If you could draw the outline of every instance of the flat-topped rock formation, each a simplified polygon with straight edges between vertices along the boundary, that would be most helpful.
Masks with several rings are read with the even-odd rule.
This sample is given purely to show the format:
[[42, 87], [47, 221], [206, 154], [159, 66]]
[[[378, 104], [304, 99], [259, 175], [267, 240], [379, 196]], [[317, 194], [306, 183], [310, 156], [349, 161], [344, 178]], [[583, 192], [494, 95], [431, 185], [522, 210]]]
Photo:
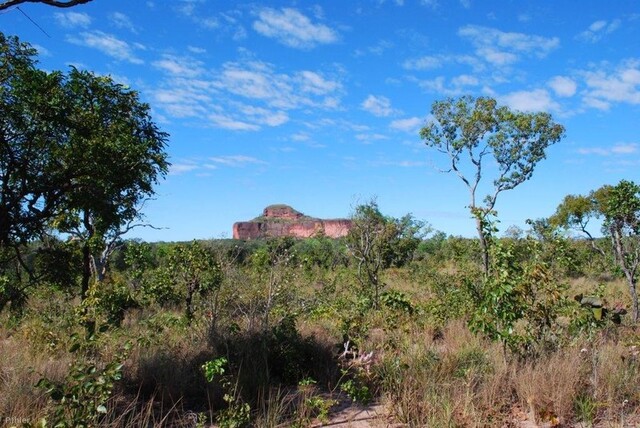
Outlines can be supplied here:
[[351, 227], [351, 219], [320, 219], [307, 216], [287, 205], [279, 204], [269, 206], [264, 209], [262, 215], [250, 221], [238, 222], [233, 225], [233, 239], [247, 240], [273, 237], [288, 236], [302, 238], [306, 238], [322, 234], [332, 238], [337, 238], [345, 236]]

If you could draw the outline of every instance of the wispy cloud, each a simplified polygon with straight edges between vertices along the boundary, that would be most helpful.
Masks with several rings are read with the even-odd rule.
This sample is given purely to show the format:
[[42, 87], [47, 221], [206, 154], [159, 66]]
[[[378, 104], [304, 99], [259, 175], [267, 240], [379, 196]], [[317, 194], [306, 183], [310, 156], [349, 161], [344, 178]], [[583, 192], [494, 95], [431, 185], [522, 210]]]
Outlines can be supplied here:
[[370, 134], [358, 134], [356, 135], [356, 139], [366, 144], [371, 144], [376, 141], [385, 140], [389, 138], [385, 135], [376, 133], [372, 133]]
[[633, 59], [629, 60], [625, 60], [612, 70], [606, 63], [599, 69], [591, 70], [583, 72], [581, 74], [587, 87], [583, 94], [583, 101], [586, 106], [602, 110], [606, 110], [610, 108], [613, 103], [626, 103], [635, 105], [640, 104], [640, 59]]
[[433, 92], [448, 96], [457, 96], [469, 92], [469, 87], [474, 87], [479, 85], [479, 79], [470, 75], [461, 75], [448, 79], [443, 76], [439, 76], [433, 79], [417, 80], [418, 85], [423, 89], [429, 92]]
[[69, 11], [70, 12], [59, 13], [55, 13], [54, 16], [55, 19], [58, 24], [66, 28], [88, 28], [91, 24], [92, 20], [90, 16], [85, 13]]
[[610, 21], [604, 20], [599, 20], [594, 22], [590, 25], [588, 29], [578, 34], [577, 39], [588, 42], [593, 43], [597, 42], [607, 35], [615, 31], [620, 27], [621, 23], [622, 22], [618, 19]]
[[293, 48], [304, 49], [309, 49], [321, 44], [330, 44], [338, 41], [338, 33], [326, 25], [318, 23], [314, 23], [306, 16], [297, 10], [290, 8], [284, 8], [280, 10], [269, 8], [263, 8], [257, 13], [258, 18], [253, 24], [254, 30], [266, 37], [273, 38], [285, 45]]
[[636, 143], [618, 143], [610, 147], [596, 147], [580, 148], [576, 151], [582, 155], [596, 155], [601, 156], [624, 155], [628, 155], [638, 153], [640, 153], [640, 144]]
[[385, 117], [389, 116], [394, 113], [394, 109], [391, 107], [391, 103], [389, 99], [383, 96], [379, 96], [369, 95], [361, 104], [361, 108], [366, 111], [378, 117]]
[[331, 110], [339, 108], [342, 85], [340, 81], [321, 72], [308, 70], [278, 73], [272, 64], [257, 61], [224, 63], [220, 70], [206, 70], [200, 61], [187, 56], [180, 57], [172, 54], [166, 54], [152, 64], [166, 75], [163, 84], [152, 92], [157, 106], [162, 108], [171, 116], [182, 118], [191, 117], [200, 121], [203, 125], [238, 131], [258, 131], [264, 126], [273, 127], [282, 125], [290, 121], [288, 110], [307, 109]]
[[521, 55], [531, 56], [543, 58], [560, 45], [560, 41], [558, 37], [548, 38], [542, 36], [511, 32], [504, 32], [498, 29], [474, 25], [468, 25], [458, 29], [458, 35], [470, 41], [475, 48], [476, 55], [487, 62], [497, 66], [509, 65], [518, 61]]
[[263, 101], [270, 106], [283, 109], [293, 109], [301, 106], [336, 107], [334, 97], [337, 96], [342, 86], [338, 81], [328, 79], [317, 72], [304, 71], [290, 75], [276, 73], [272, 65], [260, 62], [250, 62], [248, 63], [225, 63], [214, 84], [218, 88], [248, 99], [259, 100]]
[[141, 48], [141, 45], [133, 45], [110, 34], [105, 33], [101, 31], [94, 31], [90, 32], [84, 32], [80, 33], [79, 37], [71, 36], [67, 38], [68, 41], [75, 44], [96, 49], [107, 55], [119, 60], [127, 61], [134, 64], [141, 64], [145, 61], [136, 56], [134, 52], [136, 48]]
[[414, 117], [409, 117], [411, 118], [400, 119], [392, 121], [389, 126], [392, 129], [409, 133], [417, 133], [420, 128], [424, 124], [425, 120], [424, 118]]
[[161, 59], [153, 62], [152, 65], [167, 72], [172, 75], [185, 77], [186, 78], [191, 78], [199, 76], [204, 72], [203, 63], [190, 57], [185, 56], [181, 57], [169, 54], [164, 54]]
[[548, 85], [554, 92], [557, 96], [562, 97], [569, 97], [573, 96], [576, 92], [577, 88], [577, 84], [573, 79], [563, 76], [556, 76], [548, 81]]
[[471, 66], [474, 70], [479, 71], [483, 69], [484, 67], [478, 59], [470, 55], [449, 55], [442, 54], [438, 55], [429, 55], [406, 60], [402, 63], [403, 68], [410, 70], [428, 70], [437, 69], [449, 64], [462, 64]]
[[170, 167], [169, 171], [169, 175], [180, 175], [197, 169], [200, 167], [196, 163], [190, 162], [173, 162]]
[[546, 111], [559, 111], [560, 107], [558, 103], [554, 101], [548, 91], [544, 89], [535, 89], [528, 91], [515, 91], [499, 97], [500, 101], [515, 110], [531, 112]]
[[243, 155], [229, 155], [225, 156], [211, 157], [208, 159], [215, 164], [223, 165], [233, 167], [240, 167], [252, 164], [265, 164], [267, 163], [254, 157]]
[[217, 127], [230, 130], [239, 131], [256, 131], [260, 129], [258, 125], [237, 119], [227, 115], [214, 113], [208, 117], [212, 124], [213, 124]]
[[127, 29], [133, 33], [137, 33], [137, 30], [130, 18], [126, 14], [119, 12], [114, 12], [109, 15], [109, 19], [112, 24], [113, 25], [118, 28]]

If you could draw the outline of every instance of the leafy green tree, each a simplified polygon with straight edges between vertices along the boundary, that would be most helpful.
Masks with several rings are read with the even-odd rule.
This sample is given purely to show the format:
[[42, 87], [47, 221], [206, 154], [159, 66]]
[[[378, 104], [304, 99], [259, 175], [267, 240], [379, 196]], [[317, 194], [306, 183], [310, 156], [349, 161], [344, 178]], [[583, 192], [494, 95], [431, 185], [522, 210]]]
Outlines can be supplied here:
[[73, 185], [70, 173], [60, 159], [67, 143], [65, 110], [61, 105], [64, 99], [62, 88], [63, 76], [59, 73], [49, 73], [36, 69], [34, 59], [36, 51], [26, 44], [22, 43], [15, 37], [7, 37], [0, 33], [0, 246], [14, 249], [44, 234], [48, 222], [59, 210], [64, 201], [65, 192]]
[[[4, 252], [12, 250], [15, 258], [29, 274], [33, 276], [21, 253], [29, 243], [39, 239], [42, 243], [51, 232], [69, 235], [81, 245], [83, 258], [82, 297], [86, 297], [92, 276], [101, 279], [104, 275], [108, 258], [124, 233], [141, 224], [141, 207], [154, 193], [153, 186], [166, 174], [168, 167], [165, 150], [167, 134], [160, 131], [151, 119], [148, 105], [141, 102], [136, 92], [116, 83], [109, 78], [72, 68], [68, 74], [57, 72], [48, 73], [36, 68], [35, 51], [15, 37], [7, 37], [0, 32], [0, 246]], [[6, 270], [8, 263], [3, 263], [0, 269]]]
[[[545, 151], [551, 145], [560, 141], [564, 134], [564, 127], [554, 122], [549, 113], [524, 113], [501, 106], [492, 98], [463, 96], [459, 98], [433, 102], [431, 110], [432, 119], [420, 130], [420, 136], [428, 146], [447, 156], [449, 165], [445, 172], [454, 172], [463, 182], [470, 192], [470, 209], [476, 220], [476, 227], [481, 246], [485, 275], [489, 270], [488, 238], [483, 231], [485, 224], [494, 211], [498, 195], [504, 191], [510, 190], [531, 178], [537, 163], [546, 157]], [[477, 193], [483, 177], [488, 170], [487, 163], [496, 163], [497, 173], [492, 182], [493, 188], [480, 204]]]
[[379, 307], [380, 292], [383, 285], [380, 276], [382, 270], [392, 266], [402, 266], [411, 259], [421, 240], [426, 231], [423, 223], [416, 221], [410, 214], [398, 219], [382, 215], [375, 200], [371, 202], [357, 206], [352, 217], [352, 225], [346, 239], [347, 245], [351, 255], [357, 263], [357, 278], [366, 294], [368, 294], [374, 307]]
[[120, 237], [134, 227], [142, 225], [140, 210], [146, 200], [154, 194], [153, 187], [168, 170], [165, 149], [167, 134], [160, 131], [151, 119], [148, 105], [140, 102], [137, 93], [116, 83], [110, 78], [72, 69], [64, 83], [64, 97], [71, 102], [69, 119], [70, 123], [68, 144], [59, 161], [67, 165], [73, 165], [74, 178], [72, 187], [67, 193], [62, 212], [54, 219], [54, 224], [61, 232], [70, 234], [83, 243], [84, 266], [82, 284], [83, 296], [88, 289], [91, 276], [101, 279], [105, 276], [107, 259], [115, 248]]
[[627, 282], [633, 307], [633, 321], [638, 322], [639, 312], [637, 290], [637, 275], [640, 264], [640, 186], [628, 180], [622, 180], [615, 186], [606, 185], [592, 192], [588, 196], [572, 195], [566, 196], [551, 218], [552, 223], [568, 228], [576, 229], [583, 233], [591, 242], [594, 249], [604, 255], [605, 253], [597, 241], [589, 232], [587, 228], [590, 220], [602, 218], [602, 232], [609, 237], [614, 256], [614, 260], [623, 273]]
[[164, 293], [166, 289], [171, 289], [173, 294], [182, 298], [185, 304], [185, 316], [189, 324], [193, 319], [196, 307], [195, 300], [196, 296], [205, 297], [220, 287], [223, 277], [221, 269], [212, 252], [206, 248], [198, 241], [194, 241], [188, 244], [179, 244], [170, 249], [167, 258], [160, 269], [160, 272], [156, 279], [159, 285], [156, 289]]

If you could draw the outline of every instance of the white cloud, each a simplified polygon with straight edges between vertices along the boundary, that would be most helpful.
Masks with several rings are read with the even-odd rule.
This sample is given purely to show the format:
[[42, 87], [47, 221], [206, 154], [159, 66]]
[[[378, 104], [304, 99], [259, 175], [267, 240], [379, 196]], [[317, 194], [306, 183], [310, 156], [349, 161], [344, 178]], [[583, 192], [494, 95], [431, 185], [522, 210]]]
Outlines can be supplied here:
[[217, 127], [230, 130], [239, 131], [256, 131], [260, 129], [258, 125], [238, 120], [226, 115], [214, 113], [209, 116], [209, 120]]
[[587, 71], [582, 73], [587, 88], [583, 93], [583, 101], [587, 106], [603, 110], [608, 110], [613, 103], [626, 103], [635, 105], [640, 104], [640, 59], [624, 60], [619, 66], [612, 70], [605, 66], [601, 69]]
[[259, 107], [245, 105], [239, 107], [239, 111], [244, 117], [251, 118], [257, 123], [273, 127], [281, 125], [289, 121], [289, 117], [284, 111], [275, 111]]
[[497, 66], [507, 65], [515, 62], [519, 60], [521, 55], [535, 56], [542, 59], [559, 46], [560, 42], [557, 37], [549, 38], [521, 33], [509, 32], [504, 32], [497, 29], [487, 27], [472, 25], [468, 25], [458, 29], [458, 35], [469, 40], [473, 44], [476, 49], [476, 54], [481, 58], [488, 62]]
[[258, 12], [258, 18], [253, 24], [253, 28], [259, 33], [266, 37], [273, 38], [285, 45], [293, 48], [306, 49], [312, 48], [319, 44], [326, 44], [335, 43], [338, 39], [338, 34], [330, 28], [322, 24], [313, 24], [310, 19], [295, 9], [289, 8], [284, 8], [280, 10], [269, 8], [264, 8]]
[[202, 66], [202, 62], [189, 57], [180, 57], [168, 54], [164, 54], [161, 59], [153, 62], [152, 65], [173, 75], [189, 78], [201, 75], [204, 71]]
[[318, 73], [310, 71], [303, 71], [298, 74], [300, 81], [300, 86], [303, 91], [318, 95], [322, 95], [333, 92], [341, 88], [341, 84], [339, 82], [326, 79]]
[[620, 20], [617, 19], [610, 22], [605, 20], [599, 20], [594, 22], [590, 25], [588, 29], [578, 34], [577, 38], [584, 41], [594, 43], [600, 40], [605, 36], [615, 31], [619, 28], [621, 24]]
[[137, 30], [133, 23], [128, 16], [120, 12], [114, 12], [109, 15], [110, 22], [118, 28], [126, 29], [134, 33], [137, 33]]
[[385, 117], [395, 113], [391, 106], [391, 103], [389, 99], [383, 96], [379, 96], [369, 95], [361, 104], [361, 108], [366, 111], [376, 116], [381, 117]]
[[207, 52], [206, 49], [200, 47], [192, 46], [188, 46], [187, 49], [191, 52], [195, 54], [203, 54]]
[[376, 141], [388, 139], [388, 137], [382, 134], [378, 134], [374, 133], [375, 134], [357, 134], [356, 137], [357, 140], [361, 141], [366, 144], [370, 144]]
[[444, 61], [442, 56], [424, 56], [422, 57], [408, 60], [403, 63], [403, 67], [406, 69], [419, 70], [427, 70], [439, 68], [443, 65]]
[[290, 121], [290, 110], [305, 109], [306, 114], [312, 113], [314, 109], [325, 111], [339, 109], [342, 86], [339, 80], [332, 79], [324, 73], [307, 70], [289, 73], [277, 73], [273, 65], [257, 61], [239, 63], [235, 62], [224, 63], [220, 70], [206, 70], [202, 62], [187, 56], [183, 57], [166, 54], [159, 59], [153, 62], [153, 66], [162, 71], [165, 77], [161, 85], [152, 91], [155, 106], [163, 109], [170, 116], [177, 118], [193, 118], [203, 125], [238, 131], [256, 131], [266, 127], [278, 127]]
[[134, 64], [142, 64], [144, 61], [137, 57], [134, 52], [134, 48], [140, 49], [142, 45], [131, 45], [125, 41], [121, 40], [114, 36], [100, 31], [93, 31], [80, 33], [80, 37], [68, 37], [67, 40], [72, 43], [83, 46], [94, 48], [113, 58], [130, 62]]
[[272, 65], [260, 62], [242, 63], [226, 63], [213, 84], [219, 89], [245, 98], [264, 101], [267, 105], [280, 109], [292, 109], [304, 106], [319, 107], [333, 109], [338, 107], [339, 103], [337, 96], [342, 87], [340, 82], [330, 80], [315, 72], [305, 71], [289, 75], [276, 73]]
[[468, 86], [476, 86], [479, 84], [479, 80], [475, 76], [467, 75], [460, 75], [455, 77], [451, 80], [453, 85], [457, 87]]
[[306, 133], [302, 132], [299, 132], [292, 135], [291, 138], [294, 141], [300, 142], [309, 141], [310, 139], [310, 135]]
[[476, 77], [469, 75], [459, 75], [448, 80], [443, 76], [439, 76], [433, 79], [421, 80], [418, 81], [418, 85], [426, 91], [441, 94], [448, 96], [457, 96], [468, 92], [470, 86], [477, 86], [480, 82]]
[[447, 64], [462, 64], [471, 66], [474, 70], [479, 71], [485, 67], [474, 57], [469, 55], [429, 55], [407, 60], [402, 63], [403, 68], [410, 70], [430, 70], [439, 68]]
[[610, 147], [598, 147], [580, 148], [576, 151], [582, 155], [595, 155], [602, 156], [621, 155], [625, 155], [634, 154], [640, 152], [640, 144], [636, 143], [618, 143]]
[[59, 13], [55, 13], [54, 16], [58, 24], [66, 28], [88, 28], [91, 24], [92, 20], [90, 16], [85, 13], [77, 12], [69, 11], [71, 12]]
[[617, 154], [630, 154], [637, 153], [639, 150], [639, 145], [636, 143], [630, 143], [626, 144], [622, 143], [618, 143], [611, 149], [612, 153]]
[[188, 162], [190, 163], [172, 163], [169, 170], [169, 174], [172, 175], [178, 175], [195, 170], [199, 168], [197, 164]]
[[405, 161], [379, 161], [373, 162], [373, 166], [386, 166], [406, 168], [419, 167], [423, 167], [428, 166], [428, 163], [423, 161], [403, 160]]
[[409, 117], [411, 118], [400, 119], [392, 121], [389, 128], [409, 133], [417, 133], [418, 131], [424, 123], [424, 119], [417, 117]]
[[208, 159], [216, 164], [220, 164], [228, 166], [237, 167], [244, 166], [248, 164], [265, 164], [267, 163], [254, 157], [243, 155], [229, 155], [225, 156], [212, 157]]
[[439, 3], [438, 0], [420, 0], [420, 4], [431, 8], [435, 10], [436, 9], [439, 7]]
[[575, 81], [570, 78], [562, 76], [555, 76], [548, 82], [548, 86], [554, 91], [557, 96], [564, 97], [570, 97], [575, 94], [577, 89], [577, 85]]
[[516, 110], [529, 112], [546, 111], [556, 111], [560, 110], [560, 106], [552, 99], [548, 91], [543, 89], [536, 89], [529, 91], [516, 91], [500, 97], [501, 102]]

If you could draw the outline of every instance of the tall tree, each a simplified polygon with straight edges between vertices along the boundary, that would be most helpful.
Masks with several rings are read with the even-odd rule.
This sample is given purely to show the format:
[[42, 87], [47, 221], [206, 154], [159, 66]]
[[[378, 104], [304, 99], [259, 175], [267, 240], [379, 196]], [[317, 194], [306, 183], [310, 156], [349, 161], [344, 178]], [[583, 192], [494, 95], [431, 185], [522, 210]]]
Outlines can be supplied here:
[[630, 181], [622, 180], [615, 186], [605, 185], [586, 196], [568, 195], [558, 207], [555, 214], [550, 218], [553, 224], [580, 231], [590, 240], [594, 249], [601, 254], [606, 254], [588, 230], [588, 224], [591, 219], [603, 218], [602, 231], [610, 240], [615, 262], [623, 273], [627, 282], [632, 303], [633, 322], [637, 322], [640, 316], [637, 291], [637, 278], [640, 265], [640, 185]]
[[[476, 227], [481, 247], [485, 275], [489, 270], [488, 238], [486, 227], [488, 218], [494, 211], [498, 195], [504, 191], [510, 190], [530, 179], [538, 162], [546, 157], [545, 151], [551, 145], [560, 141], [564, 134], [564, 127], [556, 123], [549, 113], [526, 113], [499, 106], [493, 98], [464, 96], [459, 98], [433, 102], [431, 110], [432, 119], [420, 130], [420, 135], [427, 146], [433, 148], [447, 156], [449, 165], [445, 172], [454, 172], [463, 182], [469, 191], [471, 212], [476, 219]], [[486, 172], [483, 168], [487, 162], [496, 163], [497, 173], [492, 182], [493, 188], [480, 204], [477, 193], [481, 182]]]
[[142, 202], [154, 194], [154, 185], [166, 174], [168, 167], [165, 150], [167, 134], [159, 130], [149, 115], [149, 106], [140, 101], [137, 93], [118, 84], [109, 78], [74, 69], [67, 74], [57, 72], [49, 73], [36, 69], [33, 50], [13, 37], [0, 34], [0, 248], [14, 248], [18, 258], [24, 245], [52, 230], [71, 235], [82, 243], [84, 269], [81, 295], [86, 296], [91, 276], [97, 274], [95, 255], [140, 219]]
[[64, 85], [66, 99], [71, 101], [69, 118], [70, 126], [68, 146], [61, 161], [74, 167], [74, 188], [67, 194], [64, 209], [55, 220], [57, 226], [61, 231], [72, 234], [83, 242], [84, 261], [85, 265], [82, 285], [83, 295], [88, 290], [89, 278], [94, 275], [100, 278], [104, 273], [105, 258], [94, 254], [112, 251], [114, 239], [132, 227], [132, 223], [140, 218], [140, 208], [145, 200], [154, 194], [153, 187], [167, 171], [168, 166], [164, 149], [167, 135], [159, 130], [149, 115], [149, 105], [140, 102], [137, 93], [116, 83], [110, 78], [72, 69]]
[[422, 238], [430, 229], [421, 222], [417, 221], [409, 214], [399, 219], [385, 216], [381, 213], [375, 200], [356, 207], [351, 219], [352, 225], [346, 238], [347, 246], [351, 255], [357, 263], [357, 277], [365, 294], [370, 298], [373, 306], [378, 309], [380, 293], [384, 285], [380, 277], [382, 270], [394, 266], [402, 266], [411, 259]]

